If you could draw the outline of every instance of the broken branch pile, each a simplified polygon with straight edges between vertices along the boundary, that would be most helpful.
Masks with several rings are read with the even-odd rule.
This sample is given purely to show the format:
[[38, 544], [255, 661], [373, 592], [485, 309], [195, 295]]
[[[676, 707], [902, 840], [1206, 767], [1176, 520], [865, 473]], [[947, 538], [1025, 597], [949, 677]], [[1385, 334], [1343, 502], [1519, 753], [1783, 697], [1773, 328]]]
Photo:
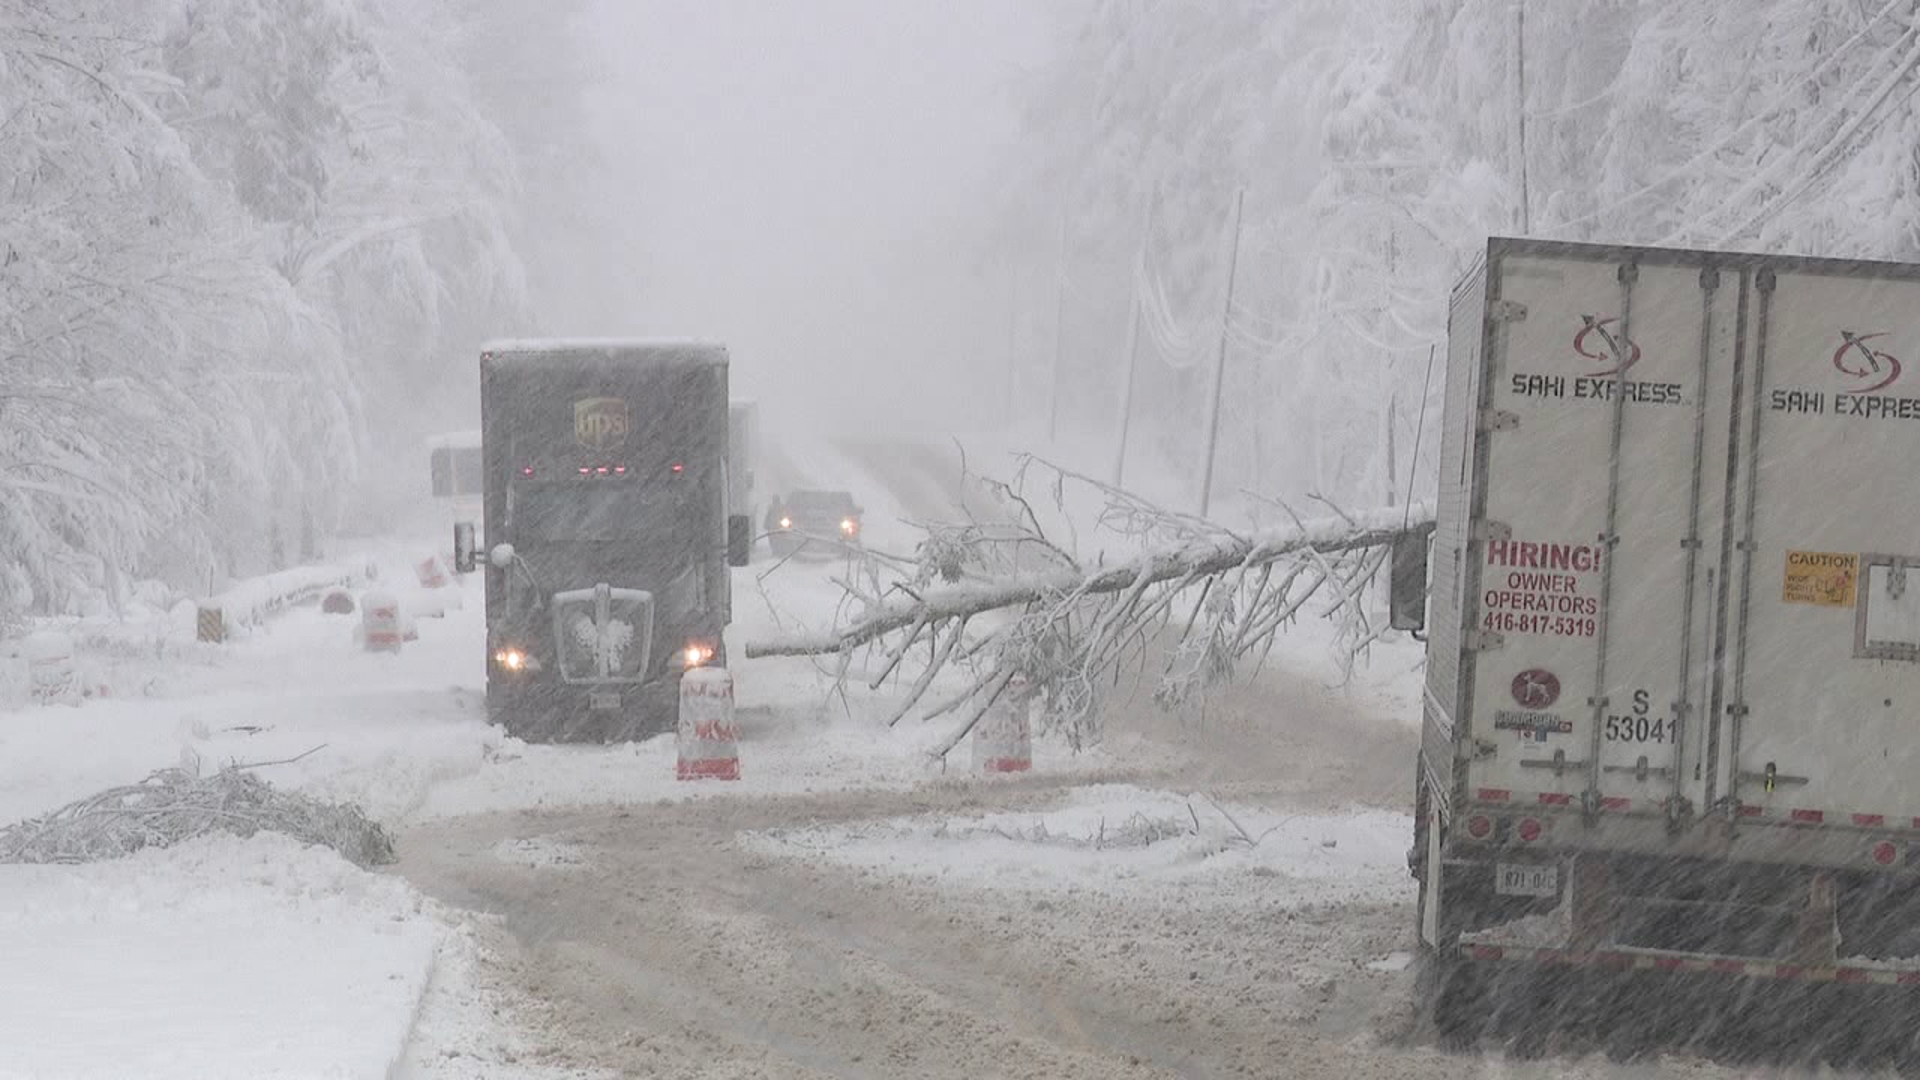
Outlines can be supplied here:
[[392, 838], [356, 806], [330, 803], [276, 788], [237, 765], [202, 778], [180, 767], [159, 770], [140, 783], [116, 787], [72, 803], [49, 814], [0, 829], [0, 863], [82, 863], [122, 857], [148, 847], [165, 847], [218, 831], [246, 837], [261, 831], [279, 832], [306, 843], [327, 846], [362, 868], [396, 861]]

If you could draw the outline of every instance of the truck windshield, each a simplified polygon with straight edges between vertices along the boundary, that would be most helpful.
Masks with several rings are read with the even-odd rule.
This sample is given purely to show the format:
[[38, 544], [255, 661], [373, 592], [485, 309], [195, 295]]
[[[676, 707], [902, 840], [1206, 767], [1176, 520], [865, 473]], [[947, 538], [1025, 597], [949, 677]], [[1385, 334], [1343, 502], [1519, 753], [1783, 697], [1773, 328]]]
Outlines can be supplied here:
[[698, 505], [689, 492], [675, 485], [644, 487], [636, 484], [587, 482], [578, 484], [533, 484], [514, 487], [509, 512], [509, 525], [513, 534], [530, 541], [565, 542], [605, 542], [629, 540], [642, 536], [661, 537], [690, 525]]

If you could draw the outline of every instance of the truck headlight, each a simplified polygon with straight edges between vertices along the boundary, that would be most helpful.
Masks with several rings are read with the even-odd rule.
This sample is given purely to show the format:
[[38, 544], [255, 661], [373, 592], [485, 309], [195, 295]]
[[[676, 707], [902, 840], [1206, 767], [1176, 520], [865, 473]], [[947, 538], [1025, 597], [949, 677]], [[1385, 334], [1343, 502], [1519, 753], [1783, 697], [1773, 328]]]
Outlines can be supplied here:
[[792, 526], [791, 518], [783, 516], [779, 519], [778, 526], [782, 529], [790, 529]]
[[700, 667], [708, 663], [714, 658], [714, 647], [696, 642], [688, 644], [681, 652], [681, 657], [684, 667], [689, 670]]
[[506, 647], [495, 651], [494, 658], [496, 665], [508, 671], [517, 673], [528, 669], [530, 659], [525, 652], [520, 649], [512, 647]]
[[857, 523], [851, 518], [846, 518], [841, 521], [840, 526], [841, 531], [850, 536], [854, 534], [857, 530]]

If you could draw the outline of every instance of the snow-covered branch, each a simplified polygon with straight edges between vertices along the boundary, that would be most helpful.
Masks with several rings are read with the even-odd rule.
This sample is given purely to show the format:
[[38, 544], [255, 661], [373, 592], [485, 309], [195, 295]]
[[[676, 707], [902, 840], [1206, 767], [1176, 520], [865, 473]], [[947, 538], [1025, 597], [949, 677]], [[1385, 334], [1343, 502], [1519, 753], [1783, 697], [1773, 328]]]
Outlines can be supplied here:
[[1286, 557], [1306, 552], [1337, 553], [1385, 547], [1399, 536], [1431, 529], [1432, 509], [1424, 504], [1409, 509], [1391, 507], [1352, 519], [1327, 518], [1207, 544], [1181, 544], [1145, 553], [1127, 564], [1088, 572], [1068, 570], [1022, 575], [986, 584], [964, 584], [931, 588], [918, 597], [886, 602], [845, 628], [822, 633], [799, 633], [747, 643], [747, 657], [821, 655], [855, 648], [896, 631], [938, 620], [966, 617], [1064, 596], [1099, 596], [1270, 565]]
[[[1278, 633], [1316, 595], [1326, 602], [1317, 615], [1337, 619], [1347, 662], [1388, 631], [1366, 609], [1366, 592], [1392, 544], [1406, 536], [1420, 541], [1431, 530], [1432, 508], [1421, 504], [1351, 514], [1331, 505], [1334, 515], [1241, 534], [1188, 515], [1161, 512], [1133, 494], [1057, 469], [1055, 478], [1104, 495], [1100, 534], [1123, 545], [1084, 560], [1046, 539], [1031, 506], [1006, 484], [996, 486], [1009, 513], [1007, 525], [926, 525], [917, 569], [893, 569], [898, 581], [849, 593], [859, 614], [829, 630], [778, 635], [745, 643], [748, 657], [839, 655], [843, 673], [854, 652], [883, 649], [871, 685], [877, 690], [891, 678], [907, 684], [890, 723], [918, 710], [927, 719], [952, 713], [963, 718], [935, 754], [950, 751], [1015, 680], [1045, 705], [1045, 716], [1076, 745], [1098, 735], [1100, 694], [1130, 670], [1160, 666], [1154, 697], [1166, 707], [1186, 702], [1208, 684], [1232, 675], [1237, 660], [1266, 655]], [[1032, 570], [1008, 569], [1007, 549], [1046, 551], [1047, 565]]]

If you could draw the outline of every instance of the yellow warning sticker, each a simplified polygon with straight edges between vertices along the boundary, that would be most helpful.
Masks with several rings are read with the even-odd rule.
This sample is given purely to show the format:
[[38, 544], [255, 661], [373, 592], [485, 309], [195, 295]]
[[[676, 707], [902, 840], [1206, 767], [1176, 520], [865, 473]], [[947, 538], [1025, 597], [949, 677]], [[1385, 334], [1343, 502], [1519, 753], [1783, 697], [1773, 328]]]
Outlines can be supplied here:
[[1786, 559], [1783, 598], [1785, 602], [1849, 608], [1855, 604], [1860, 556], [1850, 553], [1836, 553], [1789, 550]]

